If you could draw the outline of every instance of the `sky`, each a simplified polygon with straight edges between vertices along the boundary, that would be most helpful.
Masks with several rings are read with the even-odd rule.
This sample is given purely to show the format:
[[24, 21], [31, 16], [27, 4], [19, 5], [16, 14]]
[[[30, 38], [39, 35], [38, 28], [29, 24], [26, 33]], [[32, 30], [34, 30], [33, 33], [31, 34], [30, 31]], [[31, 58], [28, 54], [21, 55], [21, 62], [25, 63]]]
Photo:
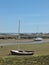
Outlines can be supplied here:
[[19, 20], [20, 22], [20, 33], [38, 33], [42, 32], [45, 33], [49, 33], [49, 0], [0, 0], [0, 33], [18, 33]]

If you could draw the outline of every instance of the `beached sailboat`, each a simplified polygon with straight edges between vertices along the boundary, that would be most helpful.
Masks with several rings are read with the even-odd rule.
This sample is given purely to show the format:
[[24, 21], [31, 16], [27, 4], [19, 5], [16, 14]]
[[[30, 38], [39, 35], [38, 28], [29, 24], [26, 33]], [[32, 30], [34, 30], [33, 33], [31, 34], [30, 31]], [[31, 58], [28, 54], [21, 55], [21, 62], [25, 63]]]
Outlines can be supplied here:
[[[34, 53], [34, 51], [25, 50], [21, 50], [17, 49], [19, 50], [12, 50], [9, 52], [13, 55], [33, 55]], [[20, 20], [19, 22], [18, 33], [19, 35], [20, 33]], [[20, 39], [20, 35], [17, 36], [19, 36], [18, 39]]]
[[34, 53], [34, 51], [30, 51], [18, 50], [12, 50], [10, 51], [12, 55], [33, 55]]

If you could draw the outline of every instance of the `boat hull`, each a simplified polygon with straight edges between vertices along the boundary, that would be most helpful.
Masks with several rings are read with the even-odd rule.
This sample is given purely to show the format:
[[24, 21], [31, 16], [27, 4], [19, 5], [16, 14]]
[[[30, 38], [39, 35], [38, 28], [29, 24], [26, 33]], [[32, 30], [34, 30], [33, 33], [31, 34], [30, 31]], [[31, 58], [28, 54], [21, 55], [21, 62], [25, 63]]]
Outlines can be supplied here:
[[12, 55], [33, 55], [34, 53], [34, 51], [17, 51], [19, 52], [10, 51]]

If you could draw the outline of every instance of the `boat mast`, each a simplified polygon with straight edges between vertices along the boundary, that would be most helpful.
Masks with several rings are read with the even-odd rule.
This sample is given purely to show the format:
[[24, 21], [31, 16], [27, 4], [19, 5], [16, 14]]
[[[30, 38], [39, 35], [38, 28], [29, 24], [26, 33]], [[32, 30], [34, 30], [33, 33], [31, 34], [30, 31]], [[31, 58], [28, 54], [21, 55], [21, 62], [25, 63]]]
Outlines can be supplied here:
[[19, 19], [18, 31], [18, 39], [20, 39], [20, 21]]
[[20, 37], [20, 21], [19, 19], [18, 28], [18, 51], [20, 49], [19, 45]]

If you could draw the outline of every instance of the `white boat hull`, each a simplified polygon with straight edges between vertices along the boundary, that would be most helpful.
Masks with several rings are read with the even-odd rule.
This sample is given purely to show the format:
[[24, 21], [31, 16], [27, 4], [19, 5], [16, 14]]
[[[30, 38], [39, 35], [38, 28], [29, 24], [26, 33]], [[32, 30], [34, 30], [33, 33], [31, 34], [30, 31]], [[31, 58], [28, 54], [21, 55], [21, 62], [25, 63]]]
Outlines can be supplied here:
[[12, 50], [10, 51], [12, 55], [33, 55], [34, 53], [34, 51], [22, 51]]

